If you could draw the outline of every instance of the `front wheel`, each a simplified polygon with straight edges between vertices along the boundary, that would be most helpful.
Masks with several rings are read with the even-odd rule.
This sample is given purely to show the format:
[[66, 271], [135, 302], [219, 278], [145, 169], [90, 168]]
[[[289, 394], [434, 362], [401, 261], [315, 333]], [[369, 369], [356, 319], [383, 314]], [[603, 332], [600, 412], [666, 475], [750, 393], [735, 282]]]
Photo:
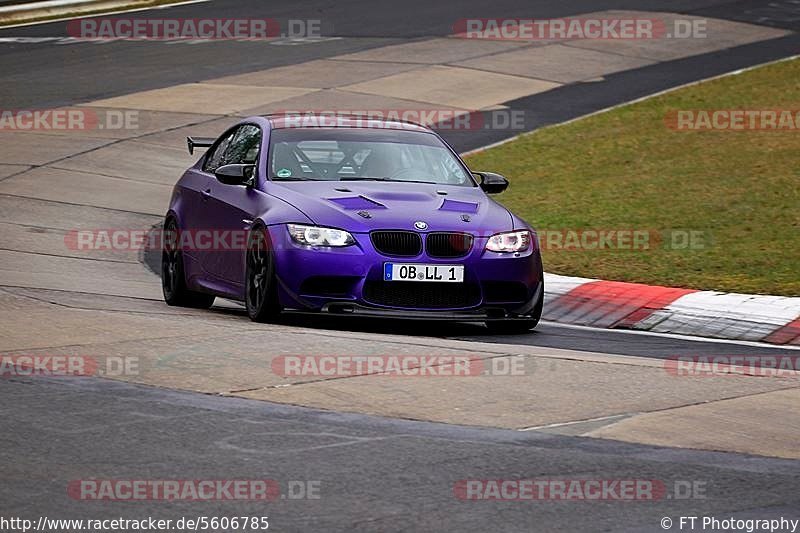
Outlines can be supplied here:
[[175, 306], [207, 309], [211, 307], [215, 299], [214, 295], [196, 292], [188, 289], [186, 285], [183, 256], [180, 246], [179, 230], [175, 218], [170, 218], [165, 221], [162, 249], [162, 290], [165, 302], [171, 306]]
[[248, 245], [246, 253], [246, 290], [245, 301], [249, 318], [256, 322], [266, 322], [273, 321], [280, 313], [281, 309], [277, 293], [277, 280], [274, 257], [270, 241], [265, 228], [259, 226], [251, 232], [248, 238]]

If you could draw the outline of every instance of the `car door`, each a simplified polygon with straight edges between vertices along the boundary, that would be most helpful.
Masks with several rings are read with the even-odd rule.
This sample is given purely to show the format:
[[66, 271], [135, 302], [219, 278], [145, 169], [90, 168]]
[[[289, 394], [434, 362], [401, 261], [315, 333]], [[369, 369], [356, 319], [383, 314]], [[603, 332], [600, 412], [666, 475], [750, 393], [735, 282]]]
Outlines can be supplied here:
[[208, 203], [212, 180], [215, 180], [212, 173], [224, 160], [224, 156], [236, 130], [231, 129], [218, 138], [205, 155], [202, 164], [197, 168], [189, 169], [182, 180], [186, 185], [181, 193], [184, 206], [181, 210], [181, 229], [189, 233], [190, 238], [184, 241], [184, 256], [189, 256], [193, 265], [197, 264], [202, 267], [205, 250], [195, 243], [197, 233], [206, 230], [214, 224], [208, 220]]
[[[230, 185], [219, 182], [211, 170], [207, 201], [207, 220], [213, 224], [214, 237], [212, 248], [209, 252], [203, 254], [203, 268], [227, 288], [225, 292], [230, 292], [236, 295], [243, 291], [245, 270], [244, 236], [258, 212], [260, 194], [255, 188], [242, 185]], [[257, 165], [263, 137], [261, 127], [254, 124], [245, 124], [236, 128], [221, 160], [214, 161], [216, 168], [222, 165], [233, 164]]]

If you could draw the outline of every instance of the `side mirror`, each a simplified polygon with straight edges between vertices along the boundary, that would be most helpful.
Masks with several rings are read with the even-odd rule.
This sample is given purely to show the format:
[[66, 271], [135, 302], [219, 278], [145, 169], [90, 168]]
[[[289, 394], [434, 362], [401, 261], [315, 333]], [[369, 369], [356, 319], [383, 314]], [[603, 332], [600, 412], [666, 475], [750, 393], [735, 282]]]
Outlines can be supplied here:
[[497, 173], [485, 172], [475, 172], [474, 174], [480, 177], [480, 187], [488, 194], [495, 194], [500, 193], [507, 189], [509, 182], [505, 177]]
[[237, 185], [252, 186], [255, 168], [255, 165], [239, 164], [230, 164], [218, 167], [215, 171], [215, 175], [218, 181], [224, 184], [233, 185]]

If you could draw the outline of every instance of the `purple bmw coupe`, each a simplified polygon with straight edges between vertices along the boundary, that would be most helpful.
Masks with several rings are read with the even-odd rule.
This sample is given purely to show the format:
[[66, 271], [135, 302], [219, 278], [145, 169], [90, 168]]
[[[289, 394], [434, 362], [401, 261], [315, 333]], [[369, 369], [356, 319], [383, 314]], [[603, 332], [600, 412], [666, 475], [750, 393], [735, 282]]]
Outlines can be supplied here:
[[210, 308], [216, 296], [243, 301], [252, 321], [270, 321], [283, 310], [359, 315], [485, 322], [492, 331], [513, 333], [531, 330], [539, 321], [543, 303], [543, 272], [537, 236], [530, 226], [487, 195], [505, 191], [509, 182], [497, 173], [473, 172], [437, 134], [425, 127], [404, 122], [341, 117], [312, 124], [285, 115], [246, 118], [216, 139], [188, 137], [190, 153], [197, 147], [209, 148], [200, 160], [185, 172], [174, 188], [164, 225], [165, 235], [162, 257], [162, 282], [165, 301], [170, 305]]

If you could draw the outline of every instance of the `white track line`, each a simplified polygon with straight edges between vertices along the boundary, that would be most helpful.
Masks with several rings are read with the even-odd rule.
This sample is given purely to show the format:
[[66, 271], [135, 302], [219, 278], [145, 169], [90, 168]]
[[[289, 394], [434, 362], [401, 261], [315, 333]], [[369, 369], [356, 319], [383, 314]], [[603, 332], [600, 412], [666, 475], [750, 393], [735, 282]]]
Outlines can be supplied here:
[[732, 344], [770, 349], [787, 350], [791, 350], [800, 351], [800, 346], [794, 345], [784, 345], [765, 343], [756, 341], [752, 341], [695, 336], [669, 333], [663, 333], [644, 330], [607, 328], [600, 328], [588, 326], [563, 323], [541, 320], [539, 324], [544, 324], [550, 326], [590, 331], [601, 331], [632, 335], [652, 336], [707, 343], [728, 344]]
[[606, 416], [595, 418], [565, 422], [548, 424], [539, 426], [535, 426], [517, 429], [517, 431], [533, 431], [553, 428], [574, 425], [617, 419], [627, 418], [640, 413], [636, 412], [631, 412], [633, 413], [619, 414]]

